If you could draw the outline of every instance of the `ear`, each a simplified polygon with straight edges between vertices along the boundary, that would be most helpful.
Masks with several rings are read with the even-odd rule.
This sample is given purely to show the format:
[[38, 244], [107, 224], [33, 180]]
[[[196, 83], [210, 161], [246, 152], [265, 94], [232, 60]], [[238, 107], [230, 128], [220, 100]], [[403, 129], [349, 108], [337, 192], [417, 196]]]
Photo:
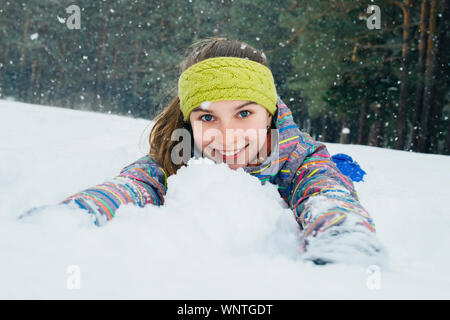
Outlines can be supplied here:
[[270, 128], [272, 121], [272, 116], [268, 111], [268, 116], [266, 126], [269, 126]]

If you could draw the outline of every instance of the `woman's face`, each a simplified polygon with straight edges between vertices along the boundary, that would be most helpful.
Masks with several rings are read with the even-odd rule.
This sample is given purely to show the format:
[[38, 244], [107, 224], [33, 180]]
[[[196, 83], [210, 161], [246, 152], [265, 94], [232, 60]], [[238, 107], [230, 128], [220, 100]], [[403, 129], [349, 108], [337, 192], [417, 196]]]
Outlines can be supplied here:
[[267, 140], [267, 127], [270, 126], [272, 117], [268, 111], [262, 106], [253, 102], [244, 100], [225, 100], [227, 101], [206, 102], [192, 111], [189, 118], [193, 131], [195, 145], [204, 155], [218, 163], [226, 162], [231, 169], [235, 169], [257, 163], [259, 150], [266, 156]]

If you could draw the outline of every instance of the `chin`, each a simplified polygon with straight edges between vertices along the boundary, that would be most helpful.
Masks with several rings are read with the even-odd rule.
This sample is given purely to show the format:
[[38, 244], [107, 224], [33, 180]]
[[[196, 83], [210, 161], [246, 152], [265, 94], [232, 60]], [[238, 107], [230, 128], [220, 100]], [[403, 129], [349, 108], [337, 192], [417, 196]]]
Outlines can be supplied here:
[[245, 167], [245, 166], [241, 164], [242, 165], [233, 164], [229, 164], [228, 167], [229, 168], [232, 170], [237, 170], [237, 169]]
[[228, 167], [233, 170], [236, 170], [240, 168], [245, 167], [245, 165], [243, 164], [238, 165], [240, 164], [228, 164]]

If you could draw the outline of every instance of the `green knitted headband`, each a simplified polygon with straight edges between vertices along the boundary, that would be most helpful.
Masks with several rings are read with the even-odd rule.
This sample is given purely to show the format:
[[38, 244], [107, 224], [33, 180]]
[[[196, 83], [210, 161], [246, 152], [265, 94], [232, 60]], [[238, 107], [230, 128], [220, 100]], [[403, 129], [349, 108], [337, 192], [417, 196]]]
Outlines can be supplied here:
[[269, 68], [257, 62], [243, 58], [231, 57], [216, 57], [204, 60], [193, 65], [183, 72], [178, 81], [178, 92], [181, 110], [184, 116], [185, 121], [189, 121], [189, 116], [192, 110], [207, 101], [212, 102], [226, 100], [247, 100], [252, 101], [264, 107], [274, 116], [277, 108], [277, 95], [272, 73]]

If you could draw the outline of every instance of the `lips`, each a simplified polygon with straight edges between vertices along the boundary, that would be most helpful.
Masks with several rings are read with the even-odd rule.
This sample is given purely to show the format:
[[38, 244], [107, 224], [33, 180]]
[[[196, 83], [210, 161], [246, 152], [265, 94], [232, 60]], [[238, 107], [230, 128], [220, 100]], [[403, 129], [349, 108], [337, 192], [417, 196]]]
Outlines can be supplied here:
[[223, 161], [231, 160], [235, 159], [242, 154], [244, 150], [248, 147], [248, 143], [246, 146], [240, 149], [231, 151], [227, 151], [217, 150], [222, 156]]

